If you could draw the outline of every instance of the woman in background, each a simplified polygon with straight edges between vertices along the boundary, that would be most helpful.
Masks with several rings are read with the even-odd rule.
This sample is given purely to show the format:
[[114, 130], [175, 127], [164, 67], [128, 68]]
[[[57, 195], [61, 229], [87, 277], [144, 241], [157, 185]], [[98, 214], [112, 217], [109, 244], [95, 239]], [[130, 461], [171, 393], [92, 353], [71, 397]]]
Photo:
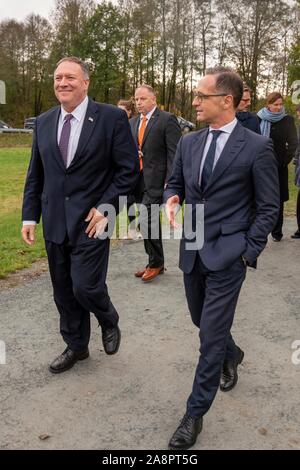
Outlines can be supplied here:
[[[122, 109], [127, 113], [128, 119], [130, 119], [136, 115], [135, 101], [132, 97], [130, 100], [120, 99], [117, 104], [118, 107]], [[141, 239], [142, 235], [136, 229], [132, 227], [136, 217], [135, 215], [128, 215], [129, 224], [128, 236], [122, 237], [125, 239], [130, 239], [134, 240]], [[134, 210], [135, 199], [134, 195], [129, 195], [127, 198], [127, 202], [126, 206], [127, 214], [128, 214], [130, 210], [132, 214]]]
[[133, 98], [129, 99], [131, 100], [120, 99], [117, 104], [118, 107], [122, 109], [127, 113], [128, 119], [130, 119], [136, 115], [137, 114], [136, 112], [135, 103]]
[[283, 220], [284, 202], [289, 199], [288, 176], [288, 165], [295, 156], [297, 145], [297, 133], [294, 118], [286, 113], [283, 104], [283, 98], [280, 92], [272, 92], [267, 96], [266, 103], [266, 107], [262, 108], [257, 114], [260, 120], [261, 134], [271, 138], [273, 142], [275, 154], [278, 164], [278, 169], [280, 192], [280, 210], [277, 222], [272, 232], [273, 241], [280, 242], [283, 236], [282, 228], [283, 224]]

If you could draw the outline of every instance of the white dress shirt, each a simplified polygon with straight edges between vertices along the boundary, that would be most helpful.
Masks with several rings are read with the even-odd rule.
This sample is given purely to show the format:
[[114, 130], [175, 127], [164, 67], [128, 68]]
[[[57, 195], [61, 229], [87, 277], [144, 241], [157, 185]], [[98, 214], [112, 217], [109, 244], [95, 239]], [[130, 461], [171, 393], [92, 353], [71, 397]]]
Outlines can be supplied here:
[[[153, 114], [157, 108], [156, 105], [152, 110], [145, 115], [147, 118], [146, 126], [147, 126]], [[142, 113], [140, 116], [139, 130], [142, 124], [142, 120], [144, 116]]]
[[[84, 99], [72, 112], [73, 117], [70, 121], [71, 125], [71, 129], [68, 147], [67, 162], [67, 168], [71, 164], [76, 152], [83, 125], [84, 120], [86, 113], [88, 105], [88, 98], [87, 95]], [[57, 138], [57, 142], [59, 145], [60, 138], [65, 117], [68, 113], [61, 105], [61, 111], [58, 123]], [[23, 221], [23, 225], [35, 225], [37, 221]]]
[[220, 128], [216, 129], [209, 127], [209, 132], [204, 149], [203, 153], [203, 157], [201, 163], [199, 178], [199, 182], [201, 182], [203, 168], [208, 150], [212, 141], [212, 130], [218, 130], [222, 131], [222, 132], [217, 139], [216, 144], [216, 150], [213, 168], [214, 169], [216, 164], [219, 159], [222, 152], [229, 138], [237, 123], [237, 118], [234, 118], [234, 120]]
[[[68, 147], [67, 162], [67, 168], [71, 164], [76, 152], [83, 125], [85, 115], [87, 110], [88, 104], [88, 97], [86, 96], [85, 98], [71, 113], [73, 117], [70, 121], [71, 125], [71, 129]], [[61, 105], [61, 111], [58, 124], [57, 139], [59, 145], [60, 138], [65, 117], [68, 113]]]

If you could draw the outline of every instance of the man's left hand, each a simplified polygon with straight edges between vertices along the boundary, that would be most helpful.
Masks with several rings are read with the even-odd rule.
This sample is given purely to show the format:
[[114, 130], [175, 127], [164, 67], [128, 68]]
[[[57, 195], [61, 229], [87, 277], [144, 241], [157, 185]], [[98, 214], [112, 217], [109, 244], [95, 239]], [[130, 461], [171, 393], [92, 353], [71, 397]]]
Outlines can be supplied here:
[[102, 235], [103, 234], [108, 223], [108, 218], [103, 215], [95, 208], [92, 208], [89, 213], [85, 221], [90, 223], [89, 224], [85, 231], [89, 238], [93, 238], [92, 237], [96, 238]]

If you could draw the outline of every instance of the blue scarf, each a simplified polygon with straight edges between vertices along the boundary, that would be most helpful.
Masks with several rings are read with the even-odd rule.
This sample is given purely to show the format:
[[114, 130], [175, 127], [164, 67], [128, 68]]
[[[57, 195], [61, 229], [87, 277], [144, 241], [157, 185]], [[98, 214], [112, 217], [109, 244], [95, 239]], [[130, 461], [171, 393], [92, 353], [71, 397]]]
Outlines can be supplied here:
[[262, 136], [263, 135], [269, 137], [271, 128], [271, 123], [275, 123], [281, 121], [286, 115], [286, 113], [284, 107], [282, 108], [280, 112], [273, 112], [269, 111], [266, 107], [263, 107], [257, 114], [258, 116], [261, 120], [260, 127]]

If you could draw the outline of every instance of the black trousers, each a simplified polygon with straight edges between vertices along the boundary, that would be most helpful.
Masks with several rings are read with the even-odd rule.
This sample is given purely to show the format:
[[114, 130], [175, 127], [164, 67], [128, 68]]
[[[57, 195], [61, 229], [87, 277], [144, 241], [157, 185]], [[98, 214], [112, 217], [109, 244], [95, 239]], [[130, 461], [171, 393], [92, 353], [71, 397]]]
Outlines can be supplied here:
[[134, 195], [129, 195], [127, 198], [126, 210], [128, 215], [129, 224], [133, 224], [132, 223], [136, 218], [136, 216], [134, 215], [129, 215], [129, 212], [133, 212], [132, 206], [134, 209], [135, 203], [135, 199]]
[[297, 201], [296, 210], [297, 224], [298, 228], [297, 231], [300, 232], [300, 189], [298, 190]]
[[49, 241], [45, 242], [53, 288], [54, 300], [60, 315], [60, 332], [67, 345], [74, 351], [78, 351], [87, 347], [90, 337], [90, 312], [94, 313], [102, 328], [111, 328], [118, 324], [119, 316], [108, 295], [106, 281], [109, 252], [109, 240], [92, 239], [86, 243], [78, 246], [71, 246], [68, 240], [59, 245]]
[[[162, 240], [162, 230], [161, 226], [160, 215], [158, 209], [156, 210], [154, 216], [151, 210], [153, 205], [149, 204], [143, 204], [143, 209], [140, 209], [138, 204], [139, 212], [140, 230], [144, 240], [144, 244], [145, 250], [148, 256], [148, 266], [151, 268], [158, 268], [164, 266], [164, 256]], [[158, 204], [156, 207], [158, 208]]]
[[284, 209], [284, 202], [282, 199], [280, 202], [280, 208], [278, 217], [275, 225], [272, 231], [272, 235], [275, 237], [282, 238], [283, 234], [282, 228], [283, 228]]
[[[148, 256], [148, 266], [151, 268], [158, 268], [164, 266], [164, 254], [162, 240], [162, 235], [161, 222], [158, 210], [155, 210], [155, 216], [151, 211], [152, 205], [156, 205], [157, 208], [161, 203], [161, 199], [158, 199], [150, 203], [147, 195], [145, 189], [143, 174], [141, 171], [140, 179], [134, 193], [139, 213], [139, 227], [144, 240], [144, 244], [145, 250]], [[139, 208], [142, 203], [143, 209]]]
[[189, 415], [196, 417], [203, 416], [209, 409], [215, 397], [219, 386], [222, 367], [224, 359], [234, 359], [237, 355], [237, 348], [230, 332], [241, 287], [246, 275], [246, 268], [241, 257], [228, 268], [221, 271], [213, 272], [208, 270], [203, 264], [198, 254], [191, 274], [184, 274], [184, 280], [186, 295], [191, 316], [193, 323], [199, 328], [200, 344], [200, 358], [196, 369], [192, 392], [187, 402], [187, 411]]

